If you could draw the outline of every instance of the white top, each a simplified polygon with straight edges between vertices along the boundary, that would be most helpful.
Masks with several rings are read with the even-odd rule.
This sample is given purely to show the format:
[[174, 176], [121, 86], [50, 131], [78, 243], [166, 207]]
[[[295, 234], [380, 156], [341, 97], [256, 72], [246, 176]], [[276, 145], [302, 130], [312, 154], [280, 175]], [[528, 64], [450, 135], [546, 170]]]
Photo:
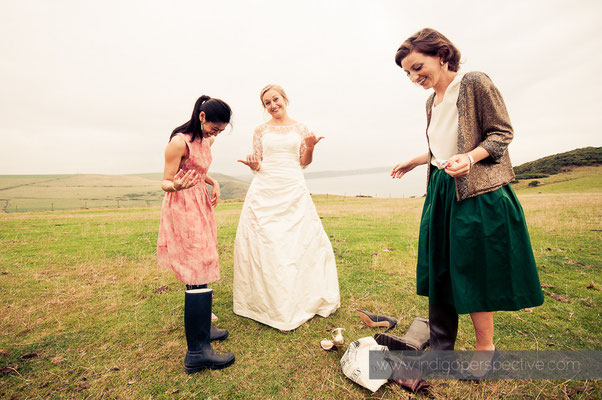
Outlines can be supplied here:
[[447, 88], [444, 94], [442, 102], [437, 106], [433, 103], [430, 122], [427, 132], [429, 142], [430, 150], [433, 156], [431, 162], [434, 166], [441, 169], [444, 162], [457, 153], [458, 125], [458, 116], [457, 101], [459, 93], [460, 84], [464, 73], [457, 75]]

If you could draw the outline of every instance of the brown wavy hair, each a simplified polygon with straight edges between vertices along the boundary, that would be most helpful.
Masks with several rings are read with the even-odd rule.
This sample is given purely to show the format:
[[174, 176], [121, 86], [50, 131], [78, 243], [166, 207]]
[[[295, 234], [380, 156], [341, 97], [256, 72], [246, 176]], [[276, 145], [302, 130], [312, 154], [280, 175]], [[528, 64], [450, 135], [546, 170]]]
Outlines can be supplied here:
[[441, 33], [431, 28], [424, 28], [413, 35], [404, 41], [397, 51], [395, 57], [395, 61], [398, 66], [402, 68], [401, 61], [413, 51], [417, 51], [425, 55], [435, 57], [439, 57], [444, 63], [448, 63], [448, 69], [455, 72], [459, 71], [461, 54], [454, 44]]

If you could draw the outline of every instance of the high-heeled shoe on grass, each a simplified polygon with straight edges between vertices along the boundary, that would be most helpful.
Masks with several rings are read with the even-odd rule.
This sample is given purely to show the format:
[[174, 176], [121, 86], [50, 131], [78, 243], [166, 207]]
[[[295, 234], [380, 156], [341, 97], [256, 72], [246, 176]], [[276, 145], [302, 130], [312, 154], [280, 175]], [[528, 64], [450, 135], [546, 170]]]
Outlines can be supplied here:
[[344, 330], [344, 328], [336, 328], [332, 330], [333, 335], [333, 339], [332, 342], [335, 347], [339, 348], [343, 346], [345, 342], [345, 340], [342, 334], [342, 330]]
[[370, 327], [386, 327], [385, 332], [390, 330], [394, 328], [397, 323], [397, 319], [389, 316], [375, 314], [362, 309], [356, 309], [356, 311], [364, 323]]
[[344, 345], [345, 341], [344, 336], [343, 338], [342, 332], [345, 328], [336, 328], [332, 330], [333, 338], [332, 340], [324, 339], [320, 342], [321, 348], [326, 351], [334, 350], [338, 350]]
[[326, 351], [336, 350], [336, 348], [334, 345], [333, 341], [328, 339], [322, 339], [320, 343], [321, 348]]

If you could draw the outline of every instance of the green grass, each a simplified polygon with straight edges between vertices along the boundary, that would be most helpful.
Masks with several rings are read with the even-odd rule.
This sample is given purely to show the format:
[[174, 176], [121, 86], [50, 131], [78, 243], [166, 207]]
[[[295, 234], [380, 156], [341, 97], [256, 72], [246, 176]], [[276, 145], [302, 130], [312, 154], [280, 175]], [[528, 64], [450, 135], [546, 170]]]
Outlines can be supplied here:
[[[570, 171], [543, 178], [531, 179], [521, 179], [519, 183], [512, 185], [515, 190], [520, 193], [570, 193], [581, 192], [602, 193], [602, 166], [593, 166], [591, 167], [575, 167]], [[530, 187], [528, 185], [536, 180], [538, 182], [538, 186]]]
[[[14, 212], [104, 208], [119, 208], [153, 206], [160, 206], [165, 194], [161, 188], [162, 173], [150, 173], [148, 174], [112, 175], [80, 174], [76, 175], [0, 175], [0, 212]], [[244, 198], [248, 184], [225, 175], [219, 174], [210, 174], [220, 181], [221, 192], [223, 200]]]
[[[9, 213], [31, 211], [142, 207], [155, 206], [159, 208], [165, 194], [160, 188], [162, 173], [142, 173], [125, 175], [99, 175], [89, 174], [67, 175], [0, 175], [0, 212]], [[575, 167], [570, 171], [544, 178], [523, 180], [513, 186], [519, 193], [547, 193], [602, 192], [602, 166], [593, 166], [589, 167]], [[239, 200], [244, 198], [249, 184], [218, 172], [209, 174], [219, 181], [223, 200]], [[539, 186], [529, 188], [528, 183], [538, 180]]]
[[[415, 397], [389, 383], [374, 394], [343, 377], [339, 362], [342, 352], [323, 352], [319, 346], [320, 339], [330, 337], [329, 329], [343, 326], [346, 342], [382, 331], [365, 327], [352, 309], [363, 308], [397, 317], [400, 325], [391, 333], [402, 335], [416, 315], [427, 316], [427, 300], [415, 294], [415, 267], [418, 226], [423, 199], [373, 199], [315, 196], [316, 205], [335, 252], [341, 291], [342, 307], [329, 318], [316, 317], [287, 335], [232, 313], [232, 250], [241, 203], [220, 204], [217, 214], [222, 280], [211, 285], [215, 290], [214, 311], [220, 318], [217, 326], [230, 330], [230, 339], [213, 346], [218, 352], [231, 351], [237, 356], [234, 366], [221, 371], [206, 371], [188, 376], [182, 368], [186, 348], [183, 325], [183, 286], [169, 271], [158, 268], [154, 259], [160, 209], [155, 208], [107, 209], [0, 214], [0, 299], [4, 308], [0, 317], [0, 366], [18, 363], [18, 370], [0, 378], [0, 398], [107, 398], [132, 399], [165, 398], [257, 399], [264, 398], [321, 399], [408, 398]], [[544, 305], [529, 311], [496, 312], [495, 345], [501, 349], [602, 350], [602, 321], [599, 314], [602, 297], [601, 249], [602, 193], [550, 194], [521, 194], [542, 283], [549, 284]], [[601, 398], [602, 388], [598, 381], [491, 381], [476, 385], [453, 381], [432, 381], [431, 396], [438, 399], [459, 398]], [[474, 335], [469, 316], [461, 316], [458, 349], [473, 349]], [[565, 296], [569, 303], [555, 301], [550, 294]], [[38, 357], [22, 360], [22, 355], [35, 352]], [[156, 290], [167, 285], [167, 292]]]

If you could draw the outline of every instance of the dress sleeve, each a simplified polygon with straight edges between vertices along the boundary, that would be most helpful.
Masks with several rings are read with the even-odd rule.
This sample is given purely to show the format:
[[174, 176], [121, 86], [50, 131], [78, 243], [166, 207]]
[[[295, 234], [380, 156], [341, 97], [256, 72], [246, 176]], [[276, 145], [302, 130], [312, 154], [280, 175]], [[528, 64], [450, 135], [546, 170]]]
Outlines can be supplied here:
[[311, 133], [305, 124], [301, 124], [300, 127], [300, 132], [301, 139], [299, 151], [299, 158], [301, 161], [301, 158], [306, 149], [305, 138]]
[[479, 145], [486, 149], [494, 162], [499, 162], [506, 151], [509, 144], [513, 138], [513, 130], [507, 110], [501, 94], [487, 75], [481, 72], [480, 79], [475, 81], [475, 93], [478, 115], [484, 139]]
[[263, 150], [262, 138], [263, 134], [263, 130], [260, 126], [255, 129], [253, 137], [253, 154], [257, 156], [262, 160]]

